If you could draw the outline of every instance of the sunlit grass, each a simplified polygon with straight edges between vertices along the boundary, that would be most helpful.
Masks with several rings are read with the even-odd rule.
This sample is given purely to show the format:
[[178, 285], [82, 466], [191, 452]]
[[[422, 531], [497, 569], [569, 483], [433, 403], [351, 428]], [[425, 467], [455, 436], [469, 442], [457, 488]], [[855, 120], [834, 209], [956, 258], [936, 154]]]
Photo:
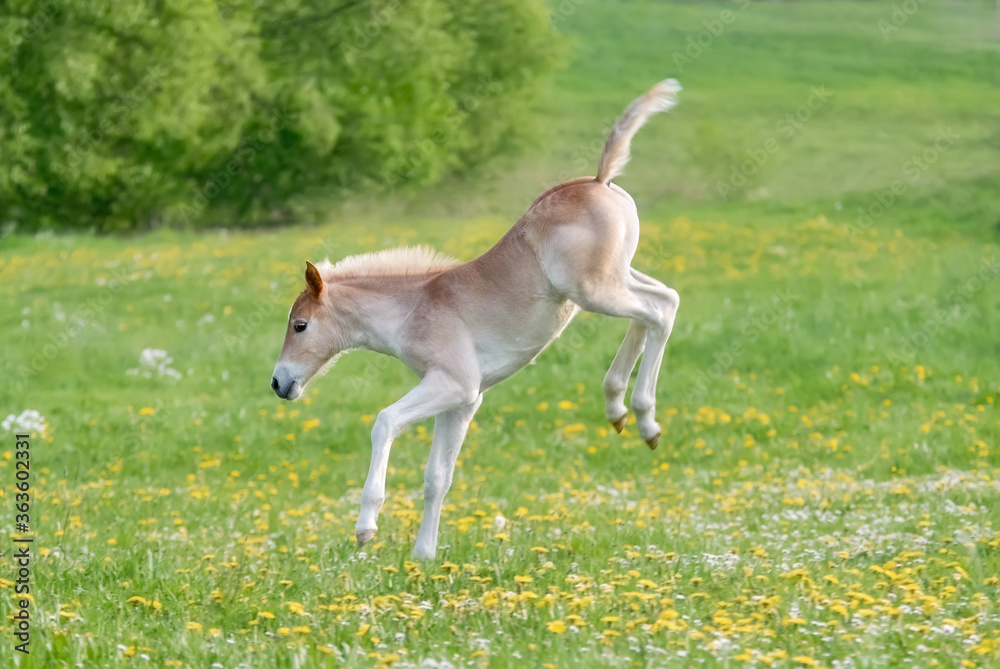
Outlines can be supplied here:
[[[999, 377], [990, 323], [996, 323], [995, 288], [988, 281], [956, 304], [950, 292], [996, 252], [993, 244], [941, 243], [881, 229], [854, 245], [836, 223], [821, 217], [789, 227], [745, 228], [719, 221], [647, 222], [636, 264], [680, 289], [684, 302], [661, 378], [658, 416], [666, 431], [659, 450], [650, 453], [630, 426], [621, 437], [604, 424], [600, 380], [624, 331], [624, 323], [584, 314], [537, 363], [489, 393], [470, 433], [445, 507], [439, 557], [429, 564], [408, 561], [421, 510], [421, 467], [430, 443], [430, 422], [405, 432], [394, 447], [379, 537], [361, 553], [352, 539], [374, 413], [410, 388], [414, 378], [398, 363], [360, 352], [346, 357], [297, 404], [280, 403], [267, 387], [287, 308], [301, 281], [298, 259], [315, 258], [321, 238], [354, 239], [329, 252], [345, 254], [420, 239], [466, 259], [487, 248], [505, 224], [481, 220], [453, 233], [433, 228], [386, 228], [377, 235], [338, 226], [299, 234], [154, 236], [143, 243], [75, 238], [23, 240], [0, 260], [8, 350], [4, 406], [40, 410], [49, 424], [34, 450], [38, 549], [34, 653], [23, 666], [126, 664], [148, 656], [154, 666], [203, 666], [247, 661], [272, 666], [439, 662], [658, 665], [699, 660], [781, 666], [828, 666], [854, 658], [888, 665], [990, 663], [995, 656], [1000, 490], [996, 487]], [[900, 348], [935, 307], [952, 314], [913, 355]], [[139, 363], [144, 348], [165, 349], [180, 380]], [[117, 277], [122, 283], [106, 306], [85, 313], [86, 300]], [[0, 470], [11, 473], [11, 443]]]

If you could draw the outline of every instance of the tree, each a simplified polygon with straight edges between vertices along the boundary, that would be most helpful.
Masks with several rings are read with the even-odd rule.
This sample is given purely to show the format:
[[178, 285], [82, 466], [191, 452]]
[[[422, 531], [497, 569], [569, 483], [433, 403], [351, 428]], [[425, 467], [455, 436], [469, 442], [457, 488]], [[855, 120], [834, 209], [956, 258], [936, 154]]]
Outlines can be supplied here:
[[106, 230], [143, 228], [158, 225], [257, 225], [292, 221], [295, 200], [348, 188], [391, 188], [401, 183], [428, 184], [453, 171], [465, 170], [506, 149], [529, 124], [528, 110], [539, 81], [555, 67], [561, 47], [541, 0], [501, 0], [484, 4], [445, 0], [289, 0], [278, 2], [183, 0], [155, 4], [138, 0], [11, 0], [0, 15], [0, 222], [14, 221], [21, 228], [67, 227]]

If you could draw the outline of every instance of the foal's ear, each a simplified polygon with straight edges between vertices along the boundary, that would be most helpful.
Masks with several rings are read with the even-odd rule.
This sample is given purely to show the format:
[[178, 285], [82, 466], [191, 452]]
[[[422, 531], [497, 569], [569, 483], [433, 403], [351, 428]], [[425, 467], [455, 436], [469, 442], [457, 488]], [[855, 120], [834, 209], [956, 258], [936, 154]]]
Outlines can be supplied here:
[[323, 280], [317, 268], [311, 262], [306, 261], [305, 279], [309, 290], [313, 297], [318, 298], [322, 295], [325, 287]]

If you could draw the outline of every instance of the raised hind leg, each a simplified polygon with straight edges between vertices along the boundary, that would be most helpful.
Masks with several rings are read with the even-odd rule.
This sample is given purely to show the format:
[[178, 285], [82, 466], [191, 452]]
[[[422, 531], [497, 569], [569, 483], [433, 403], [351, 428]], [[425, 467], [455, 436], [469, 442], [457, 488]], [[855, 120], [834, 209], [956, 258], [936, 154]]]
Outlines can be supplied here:
[[622, 432], [626, 423], [628, 412], [624, 402], [629, 379], [636, 364], [643, 350], [646, 339], [646, 326], [634, 319], [630, 324], [627, 334], [604, 379], [603, 386], [606, 398], [606, 416], [618, 433]]
[[[655, 419], [655, 395], [658, 375], [665, 346], [671, 332], [680, 300], [677, 292], [661, 283], [630, 268], [629, 275], [622, 281], [588, 281], [580, 285], [570, 285], [565, 287], [568, 296], [588, 311], [631, 319], [636, 326], [631, 328], [609, 372], [612, 381], [605, 384], [615, 392], [615, 397], [627, 380], [636, 357], [640, 351], [642, 356], [631, 400], [633, 410], [636, 414], [639, 434], [651, 449], [656, 449], [662, 430]], [[615, 420], [610, 414], [611, 410], [619, 411], [622, 407], [609, 401], [607, 408], [610, 419]], [[645, 332], [644, 346], [640, 340], [640, 326]]]
[[[624, 400], [629, 380], [646, 342], [646, 327], [640, 322], [634, 319], [614, 360], [605, 377], [603, 386], [606, 397], [606, 416], [618, 433], [622, 432], [627, 420], [627, 410]], [[653, 286], [665, 287], [662, 283], [629, 267], [630, 276], [640, 283]]]
[[[666, 343], [671, 333], [680, 301], [678, 292], [644, 275], [640, 275], [645, 279], [640, 288], [657, 306], [660, 319], [655, 327], [649, 327], [646, 342], [631, 399], [632, 407], [636, 414], [640, 434], [651, 449], [656, 449], [661, 433], [660, 427], [655, 420], [655, 398], [658, 376]], [[640, 274], [633, 270], [633, 274]]]
[[665, 345], [672, 329], [679, 302], [678, 292], [629, 267], [638, 242], [639, 222], [635, 212], [620, 209], [620, 193], [599, 191], [593, 195], [594, 205], [591, 212], [577, 221], [547, 228], [544, 237], [537, 241], [541, 266], [552, 287], [561, 295], [588, 311], [629, 319], [634, 322], [605, 379], [606, 411], [609, 419], [618, 428], [625, 413], [623, 396], [636, 359], [641, 355], [636, 383], [632, 396], [632, 407], [636, 414], [639, 434], [652, 449], [657, 446], [661, 431], [655, 420], [655, 396], [657, 377]]

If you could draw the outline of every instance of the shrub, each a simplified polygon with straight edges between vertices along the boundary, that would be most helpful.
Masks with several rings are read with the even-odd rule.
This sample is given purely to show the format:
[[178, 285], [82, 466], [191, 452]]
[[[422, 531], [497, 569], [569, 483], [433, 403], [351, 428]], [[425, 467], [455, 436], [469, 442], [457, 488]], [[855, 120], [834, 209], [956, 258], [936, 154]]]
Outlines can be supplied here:
[[510, 147], [529, 125], [529, 107], [539, 83], [556, 64], [561, 45], [541, 0], [500, 0], [490, 3], [465, 3], [455, 0], [289, 0], [274, 2], [183, 0], [155, 4], [135, 0], [11, 0], [0, 17], [0, 217], [23, 228], [65, 227], [116, 230], [161, 225], [258, 225], [291, 221], [296, 201], [356, 188], [380, 189], [434, 182], [450, 172], [466, 170]]

